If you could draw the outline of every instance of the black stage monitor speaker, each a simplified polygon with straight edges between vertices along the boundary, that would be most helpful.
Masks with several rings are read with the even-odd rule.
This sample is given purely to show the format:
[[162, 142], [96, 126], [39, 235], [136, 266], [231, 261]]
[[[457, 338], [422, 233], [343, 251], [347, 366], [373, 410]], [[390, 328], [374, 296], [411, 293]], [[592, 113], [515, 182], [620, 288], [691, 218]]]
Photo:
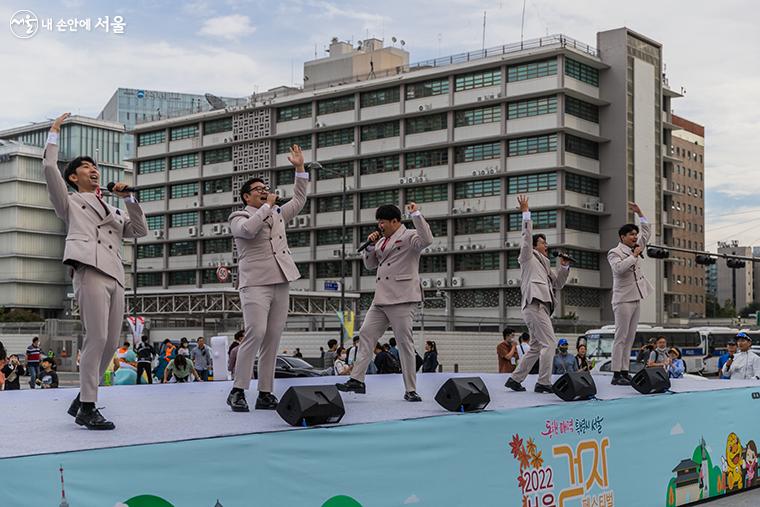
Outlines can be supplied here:
[[552, 389], [555, 394], [564, 401], [568, 401], [587, 400], [592, 398], [596, 395], [597, 391], [595, 384], [590, 372], [586, 371], [580, 371], [578, 372], [568, 372], [563, 375], [553, 384]]
[[490, 395], [483, 381], [480, 377], [451, 377], [441, 386], [434, 399], [445, 409], [451, 411], [468, 412], [482, 410], [490, 403]]
[[278, 404], [276, 410], [280, 417], [292, 426], [310, 426], [322, 424], [331, 424], [338, 423], [345, 414], [344, 404], [335, 385], [316, 385], [314, 386], [292, 386], [284, 394]]
[[632, 379], [632, 387], [642, 394], [662, 393], [668, 391], [671, 385], [667, 371], [663, 368], [659, 367], [646, 367], [639, 371]]

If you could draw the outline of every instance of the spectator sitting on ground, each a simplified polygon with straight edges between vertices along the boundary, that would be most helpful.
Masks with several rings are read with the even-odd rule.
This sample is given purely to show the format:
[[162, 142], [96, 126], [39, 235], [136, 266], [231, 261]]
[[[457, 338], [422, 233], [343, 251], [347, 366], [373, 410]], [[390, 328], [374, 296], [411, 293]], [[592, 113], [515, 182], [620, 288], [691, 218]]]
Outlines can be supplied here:
[[193, 362], [184, 355], [178, 355], [175, 359], [170, 362], [164, 373], [164, 383], [171, 381], [179, 383], [186, 382], [193, 378], [197, 381], [201, 381], [201, 379], [194, 367]]
[[323, 361], [323, 366], [325, 369], [329, 369], [333, 367], [337, 349], [338, 343], [337, 339], [331, 339], [327, 342], [328, 350], [324, 352]]
[[347, 364], [347, 350], [343, 347], [339, 347], [336, 351], [337, 356], [334, 362], [333, 369], [333, 375], [348, 375], [351, 373], [352, 367]]
[[576, 363], [577, 371], [590, 371], [591, 369], [588, 361], [586, 356], [587, 352], [587, 347], [585, 343], [580, 343], [577, 347], [577, 353], [575, 359]]
[[721, 355], [718, 361], [718, 369], [720, 373], [720, 379], [729, 379], [730, 377], [723, 374], [723, 368], [726, 363], [729, 359], [733, 359], [737, 351], [737, 344], [735, 338], [730, 338], [727, 343], [727, 349], [725, 353]]
[[59, 380], [57, 374], [53, 369], [53, 363], [51, 358], [45, 357], [41, 363], [42, 371], [40, 372], [40, 376], [37, 380], [37, 384], [43, 389], [54, 388], [59, 388]]
[[577, 371], [577, 366], [575, 356], [567, 352], [569, 347], [567, 339], [561, 338], [558, 342], [558, 350], [553, 361], [553, 369], [552, 373], [556, 375], [560, 375], [571, 372]]
[[425, 346], [425, 350], [422, 367], [422, 372], [435, 372], [438, 367], [437, 352], [437, 346], [435, 341], [426, 341]]
[[670, 363], [667, 369], [668, 371], [669, 378], [673, 379], [682, 378], [684, 374], [685, 370], [685, 364], [682, 358], [680, 350], [675, 347], [671, 347], [668, 352]]
[[[24, 366], [20, 364], [19, 358], [15, 355], [10, 355], [7, 359], [5, 366], [2, 366], [2, 360], [0, 360], [0, 376], [5, 378], [4, 390], [20, 390], [20, 377], [25, 374]], [[4, 352], [0, 352], [1, 357]], [[0, 386], [0, 390], [2, 390], [3, 386]]]
[[668, 354], [667, 341], [664, 336], [659, 336], [656, 341], [655, 348], [650, 353], [646, 367], [661, 367], [667, 369], [670, 364], [670, 358]]

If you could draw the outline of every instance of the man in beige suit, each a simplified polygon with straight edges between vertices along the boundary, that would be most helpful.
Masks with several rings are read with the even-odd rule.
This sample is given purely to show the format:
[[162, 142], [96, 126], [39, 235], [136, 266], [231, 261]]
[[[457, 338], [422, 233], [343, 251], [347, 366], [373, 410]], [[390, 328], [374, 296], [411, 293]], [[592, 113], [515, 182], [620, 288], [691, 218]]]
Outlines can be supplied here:
[[[74, 291], [85, 333], [80, 358], [80, 392], [67, 411], [75, 418], [76, 423], [89, 429], [106, 430], [114, 429], [114, 424], [103, 417], [95, 406], [100, 380], [111, 362], [118, 346], [124, 315], [124, 272], [120, 250], [123, 238], [133, 238], [146, 236], [148, 229], [144, 215], [137, 201], [123, 189], [128, 186], [124, 183], [116, 183], [113, 188], [114, 194], [125, 199], [128, 214], [104, 202], [99, 196], [100, 176], [96, 162], [90, 157], [78, 157], [68, 164], [62, 177], [57, 164], [58, 152], [58, 139], [62, 123], [70, 116], [66, 113], [55, 120], [48, 137], [43, 163], [48, 192], [57, 216], [63, 220], [67, 228], [63, 263], [71, 266]], [[76, 190], [70, 195], [67, 191], [66, 184]]]
[[629, 374], [630, 357], [639, 319], [640, 301], [648, 296], [654, 289], [642, 273], [640, 266], [641, 255], [651, 234], [650, 226], [637, 203], [629, 203], [629, 207], [639, 218], [641, 230], [634, 224], [625, 224], [619, 231], [620, 243], [608, 252], [608, 261], [611, 267], [613, 276], [612, 303], [615, 322], [615, 335], [612, 352], [612, 365], [613, 377], [611, 383], [615, 385], [630, 385], [631, 381]]
[[376, 210], [376, 218], [379, 231], [372, 232], [367, 239], [373, 243], [362, 253], [366, 269], [376, 270], [376, 288], [373, 302], [365, 317], [359, 333], [360, 339], [357, 357], [349, 381], [337, 385], [338, 389], [345, 392], [366, 393], [364, 378], [375, 346], [390, 324], [399, 345], [400, 359], [405, 389], [404, 399], [413, 402], [421, 401], [421, 397], [416, 393], [416, 366], [412, 327], [416, 306], [423, 299], [418, 269], [421, 252], [433, 242], [432, 231], [414, 202], [408, 206], [415, 229], [407, 229], [401, 222], [401, 212], [396, 205], [383, 205]]
[[228, 405], [236, 412], [250, 411], [243, 391], [249, 389], [255, 359], [258, 353], [258, 394], [255, 409], [275, 409], [279, 400], [272, 394], [277, 351], [288, 313], [290, 282], [300, 278], [300, 273], [292, 258], [287, 242], [285, 224], [296, 216], [305, 205], [309, 174], [305, 172], [303, 155], [299, 146], [293, 145], [288, 159], [296, 169], [294, 198], [280, 207], [276, 203], [277, 195], [267, 187], [263, 180], [254, 178], [246, 182], [240, 190], [241, 198], [246, 205], [244, 210], [232, 213], [229, 218], [238, 253], [238, 272], [240, 297], [243, 314], [245, 331], [244, 339], [238, 348], [233, 387], [227, 399]]
[[551, 320], [551, 316], [557, 304], [556, 292], [564, 286], [569, 274], [570, 260], [559, 256], [559, 265], [556, 272], [552, 271], [548, 255], [549, 251], [546, 237], [542, 234], [532, 234], [532, 224], [527, 195], [519, 195], [518, 200], [522, 214], [522, 241], [518, 259], [521, 269], [522, 316], [527, 325], [530, 336], [530, 349], [519, 362], [518, 366], [506, 383], [506, 387], [516, 391], [526, 391], [521, 383], [526, 378], [534, 364], [539, 359], [539, 376], [534, 391], [540, 393], [552, 393], [551, 378], [553, 359], [556, 347], [556, 340]]

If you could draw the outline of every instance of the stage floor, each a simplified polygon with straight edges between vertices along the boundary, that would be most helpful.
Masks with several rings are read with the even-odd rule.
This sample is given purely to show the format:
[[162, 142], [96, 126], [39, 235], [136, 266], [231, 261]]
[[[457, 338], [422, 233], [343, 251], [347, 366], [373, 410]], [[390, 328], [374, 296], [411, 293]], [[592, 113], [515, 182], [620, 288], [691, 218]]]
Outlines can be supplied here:
[[[0, 434], [4, 437], [0, 452], [0, 458], [199, 439], [246, 434], [300, 429], [289, 426], [273, 411], [252, 411], [248, 413], [233, 413], [225, 403], [232, 382], [217, 382], [106, 387], [101, 389], [98, 406], [117, 426], [116, 430], [106, 432], [88, 431], [76, 425], [66, 411], [77, 390], [67, 389], [13, 391], [0, 393], [3, 406], [3, 416], [0, 420]], [[367, 395], [341, 393], [347, 413], [339, 425], [345, 425], [450, 415], [435, 402], [434, 395], [445, 380], [453, 376], [481, 376], [489, 389], [491, 402], [487, 410], [506, 411], [521, 408], [565, 403], [554, 395], [531, 392], [537, 376], [530, 375], [524, 384], [528, 391], [523, 393], [508, 391], [504, 386], [507, 374], [447, 374], [429, 373], [418, 375], [418, 391], [423, 398], [423, 403], [410, 403], [403, 400], [403, 384], [401, 375], [367, 375]], [[690, 392], [758, 386], [758, 382], [690, 379], [672, 380], [672, 392]], [[599, 400], [608, 400], [641, 396], [631, 387], [610, 385], [611, 376], [595, 376]], [[280, 397], [289, 386], [335, 383], [346, 377], [334, 377], [276, 380], [274, 393]], [[253, 390], [246, 396], [252, 407], [255, 394]]]

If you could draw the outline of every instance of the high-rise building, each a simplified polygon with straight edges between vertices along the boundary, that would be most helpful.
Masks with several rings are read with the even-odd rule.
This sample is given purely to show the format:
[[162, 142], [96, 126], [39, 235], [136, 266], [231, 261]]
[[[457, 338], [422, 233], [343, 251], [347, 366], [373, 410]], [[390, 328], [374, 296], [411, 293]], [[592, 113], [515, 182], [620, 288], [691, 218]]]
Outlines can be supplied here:
[[[670, 170], [663, 180], [663, 192], [664, 204], [668, 219], [665, 223], [664, 240], [666, 245], [674, 247], [700, 251], [704, 250], [705, 235], [704, 230], [704, 126], [672, 114], [671, 123], [679, 128], [673, 130], [669, 152], [669, 157], [680, 160], [669, 165]], [[665, 301], [667, 314], [673, 318], [684, 318], [705, 316], [705, 267], [694, 263], [694, 255], [675, 252], [666, 264]]]
[[[754, 263], [746, 261], [743, 267], [731, 268], [725, 259], [717, 259], [717, 292], [716, 297], [719, 305], [725, 307], [727, 303], [734, 304], [737, 313], [754, 301]], [[752, 257], [753, 253], [752, 247], [739, 245], [737, 241], [730, 242], [718, 242], [718, 254], [736, 255], [747, 257]]]
[[[61, 264], [66, 232], [63, 222], [56, 217], [47, 192], [42, 163], [43, 149], [52, 121], [48, 121], [11, 129], [0, 131], [0, 306], [34, 311], [45, 317], [61, 317], [70, 280], [65, 266]], [[123, 125], [74, 115], [62, 126], [59, 142], [59, 165], [62, 169], [71, 160], [81, 155], [89, 155], [97, 160], [103, 186], [110, 181], [123, 181], [132, 184], [132, 174], [130, 166], [122, 162], [120, 144], [124, 129]], [[131, 263], [132, 255], [131, 249], [127, 248], [122, 253], [127, 262]], [[113, 197], [106, 197], [113, 204], [118, 206], [118, 200]]]
[[[220, 287], [215, 275], [216, 265], [236, 265], [226, 217], [242, 205], [237, 192], [245, 180], [258, 174], [286, 197], [292, 192], [294, 172], [287, 161], [288, 146], [299, 143], [308, 161], [317, 159], [324, 167], [311, 177], [309, 200], [302, 213], [288, 225], [289, 244], [303, 277], [292, 287], [313, 290], [335, 287], [341, 273], [340, 251], [342, 243], [352, 253], [375, 227], [374, 212], [380, 204], [418, 202], [437, 239], [423, 254], [420, 269], [427, 299], [424, 315], [448, 315], [448, 326], [473, 327], [497, 319], [520, 318], [519, 253], [521, 218], [517, 208], [517, 194], [528, 193], [536, 231], [545, 234], [552, 249], [566, 249], [577, 261], [554, 315], [591, 322], [612, 318], [610, 299], [611, 278], [605, 252], [618, 243], [617, 228], [633, 219], [625, 203], [636, 200], [654, 226], [653, 243], [663, 239], [663, 181], [676, 159], [669, 156], [671, 99], [680, 95], [668, 89], [663, 70], [661, 45], [626, 28], [598, 33], [598, 49], [561, 35], [413, 64], [384, 67], [373, 62], [374, 76], [336, 75], [329, 87], [313, 87], [306, 80], [304, 90], [227, 111], [214, 111], [137, 125], [136, 175], [152, 234], [138, 249], [138, 283], [144, 293], [166, 289], [195, 291]], [[647, 259], [644, 270], [658, 290], [642, 305], [642, 322], [663, 322], [664, 269], [661, 262]], [[371, 302], [375, 279], [354, 255], [346, 263], [346, 289], [360, 292], [363, 309]], [[341, 48], [341, 58], [366, 58], [365, 50]], [[344, 235], [341, 225], [344, 208], [348, 226]]]

